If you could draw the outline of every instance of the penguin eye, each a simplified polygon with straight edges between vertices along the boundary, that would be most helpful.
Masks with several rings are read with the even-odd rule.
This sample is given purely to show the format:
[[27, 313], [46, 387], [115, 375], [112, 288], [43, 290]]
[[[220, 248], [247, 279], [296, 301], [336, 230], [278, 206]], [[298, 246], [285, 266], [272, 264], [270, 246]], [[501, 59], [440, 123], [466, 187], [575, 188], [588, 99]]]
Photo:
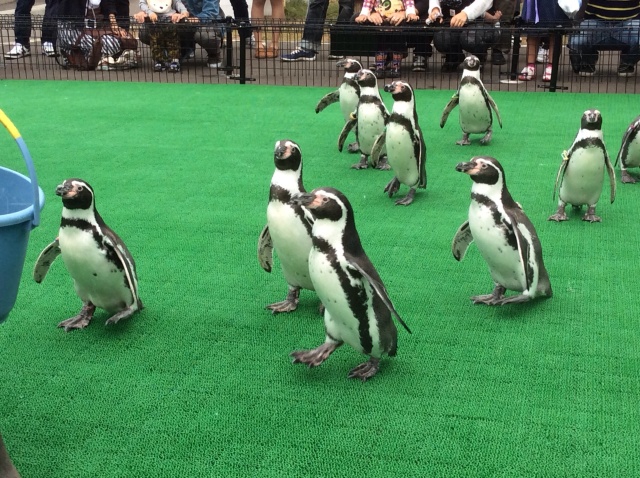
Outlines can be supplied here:
[[485, 169], [487, 168], [487, 164], [485, 163], [481, 163], [481, 169]]
[[329, 198], [325, 196], [323, 196], [321, 200], [322, 202], [322, 204], [326, 204], [329, 200]]
[[77, 192], [82, 192], [84, 189], [84, 187], [80, 185], [80, 186], [77, 187]]

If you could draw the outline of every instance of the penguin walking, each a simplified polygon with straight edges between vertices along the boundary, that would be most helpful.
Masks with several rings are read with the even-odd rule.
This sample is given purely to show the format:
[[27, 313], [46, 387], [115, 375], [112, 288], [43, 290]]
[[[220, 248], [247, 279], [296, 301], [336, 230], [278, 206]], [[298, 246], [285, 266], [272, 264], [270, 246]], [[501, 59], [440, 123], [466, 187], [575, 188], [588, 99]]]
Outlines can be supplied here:
[[[356, 136], [361, 154], [361, 160], [351, 167], [355, 169], [366, 169], [368, 165], [368, 159], [371, 154], [373, 146], [378, 136], [383, 133], [389, 113], [381, 97], [377, 87], [377, 78], [371, 70], [361, 69], [356, 75], [356, 80], [360, 87], [360, 95], [357, 107], [354, 114], [352, 113], [351, 118], [344, 126], [338, 141], [338, 148], [341, 152], [348, 133], [356, 126]], [[385, 158], [381, 157], [379, 161], [372, 164], [376, 169], [386, 170], [390, 168]]]
[[439, 127], [443, 128], [451, 111], [459, 104], [459, 120], [463, 135], [462, 139], [455, 143], [459, 145], [470, 145], [469, 135], [473, 133], [484, 133], [484, 137], [480, 140], [480, 144], [487, 145], [491, 141], [493, 120], [492, 108], [502, 129], [502, 122], [497, 105], [485, 88], [481, 80], [480, 68], [481, 64], [476, 56], [470, 55], [463, 61], [463, 71], [459, 87], [443, 111]]
[[107, 325], [116, 323], [131, 316], [144, 307], [138, 295], [138, 283], [135, 262], [127, 247], [117, 234], [107, 226], [96, 209], [94, 190], [87, 182], [76, 178], [66, 180], [56, 188], [56, 195], [61, 196], [63, 205], [61, 223], [58, 237], [42, 251], [36, 262], [33, 274], [35, 282], [41, 283], [55, 258], [60, 255], [74, 283], [75, 291], [83, 303], [83, 307], [77, 315], [59, 323], [57, 327], [62, 327], [65, 331], [84, 328], [90, 323], [96, 308], [101, 308], [113, 315], [106, 321]]
[[[342, 82], [339, 88], [325, 95], [318, 103], [315, 110], [317, 114], [322, 111], [331, 104], [339, 102], [341, 110], [345, 123], [351, 119], [351, 115], [356, 109], [358, 104], [360, 92], [360, 87], [355, 77], [362, 67], [361, 63], [357, 59], [347, 58], [337, 62], [336, 66], [344, 69], [344, 74]], [[357, 141], [349, 144], [347, 150], [351, 153], [356, 153], [360, 150]]]
[[559, 200], [557, 212], [547, 219], [556, 222], [565, 221], [569, 219], [565, 211], [566, 205], [571, 204], [578, 210], [585, 204], [589, 207], [581, 220], [591, 222], [600, 222], [601, 218], [595, 214], [596, 207], [602, 192], [605, 168], [608, 173], [610, 181], [610, 202], [614, 203], [616, 191], [616, 181], [615, 172], [611, 163], [603, 140], [602, 125], [602, 116], [598, 110], [591, 109], [584, 112], [581, 119], [581, 126], [570, 149], [563, 153], [563, 159], [557, 174], [554, 190], [554, 196], [559, 187]]
[[627, 168], [633, 168], [640, 167], [640, 135], [638, 135], [640, 128], [640, 116], [637, 116], [629, 126], [623, 136], [621, 147], [617, 156], [615, 164], [616, 166], [620, 161], [621, 177], [621, 181], [624, 183], [634, 183], [639, 182], [637, 178], [628, 173]]
[[338, 190], [331, 188], [318, 188], [307, 194], [300, 194], [295, 201], [309, 209], [315, 220], [312, 231], [313, 247], [309, 256], [309, 271], [316, 291], [324, 306], [325, 343], [314, 349], [291, 352], [293, 363], [303, 363], [311, 367], [319, 366], [333, 351], [344, 343], [369, 356], [369, 360], [351, 370], [348, 377], [365, 381], [377, 373], [381, 357], [385, 354], [395, 357], [397, 348], [397, 332], [392, 315], [410, 332], [396, 311], [378, 274], [362, 247], [355, 223], [353, 210], [347, 198]]
[[312, 248], [311, 233], [313, 218], [303, 207], [292, 201], [292, 197], [305, 191], [302, 181], [302, 157], [299, 145], [290, 140], [281, 140], [275, 143], [274, 155], [275, 171], [271, 180], [267, 213], [267, 223], [260, 235], [258, 243], [258, 259], [263, 269], [268, 272], [272, 271], [273, 251], [274, 247], [279, 258], [284, 276], [288, 286], [288, 293], [285, 300], [265, 306], [274, 314], [294, 311], [298, 305], [300, 289], [315, 290], [309, 275], [309, 254]]
[[[552, 290], [548, 275], [544, 265], [540, 241], [533, 225], [519, 204], [514, 201], [507, 188], [503, 168], [497, 160], [491, 157], [478, 156], [457, 165], [455, 170], [468, 174], [473, 181], [468, 218], [457, 231], [452, 242], [452, 251], [455, 259], [461, 262], [470, 244], [474, 240], [488, 266], [495, 286], [491, 294], [474, 296], [470, 299], [477, 304], [498, 305], [525, 302], [537, 297], [552, 297]], [[504, 296], [507, 289], [517, 291], [521, 294], [508, 297]]]
[[384, 190], [391, 198], [399, 189], [401, 183], [407, 185], [410, 189], [406, 196], [395, 201], [395, 205], [408, 205], [413, 202], [416, 188], [426, 189], [426, 148], [423, 135], [419, 125], [413, 89], [407, 82], [395, 81], [384, 87], [384, 91], [391, 93], [394, 100], [392, 111], [385, 130], [377, 139], [372, 151], [372, 158], [375, 163], [384, 144], [386, 148], [388, 163], [396, 176], [387, 185]]

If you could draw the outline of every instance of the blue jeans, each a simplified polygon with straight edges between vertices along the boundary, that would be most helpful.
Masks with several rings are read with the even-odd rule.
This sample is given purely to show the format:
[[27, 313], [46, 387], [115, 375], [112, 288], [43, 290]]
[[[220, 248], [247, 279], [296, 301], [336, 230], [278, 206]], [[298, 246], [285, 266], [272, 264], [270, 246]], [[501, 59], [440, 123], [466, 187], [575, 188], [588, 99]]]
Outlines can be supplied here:
[[15, 42], [20, 43], [29, 49], [30, 46], [30, 38], [32, 26], [31, 17], [31, 10], [35, 3], [35, 0], [17, 0], [15, 11], [15, 27], [14, 25]]
[[611, 21], [588, 19], [580, 22], [580, 32], [570, 36], [568, 45], [570, 50], [570, 56], [572, 67], [577, 71], [583, 65], [594, 66], [598, 59], [598, 47], [605, 47], [621, 48], [620, 63], [626, 65], [635, 65], [640, 59], [640, 20]]
[[[324, 24], [329, 4], [329, 0], [310, 0], [308, 6], [302, 40], [299, 45], [302, 49], [316, 51], [320, 50], [321, 42], [324, 31]], [[339, 6], [339, 11], [337, 23], [345, 23], [349, 21], [353, 14], [354, 4], [354, 0], [338, 0]]]

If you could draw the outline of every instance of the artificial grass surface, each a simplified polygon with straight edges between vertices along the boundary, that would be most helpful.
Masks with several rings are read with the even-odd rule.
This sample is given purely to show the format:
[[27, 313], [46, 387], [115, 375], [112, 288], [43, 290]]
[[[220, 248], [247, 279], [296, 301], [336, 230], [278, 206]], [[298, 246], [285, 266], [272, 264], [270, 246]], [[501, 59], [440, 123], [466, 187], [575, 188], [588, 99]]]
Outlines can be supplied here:
[[[40, 227], [32, 232], [19, 298], [9, 320], [0, 327], [0, 429], [22, 477], [404, 476], [638, 476], [640, 365], [637, 280], [639, 231], [636, 218], [640, 186], [618, 184], [618, 197], [612, 206], [606, 187], [598, 208], [602, 224], [584, 224], [576, 213], [563, 225], [545, 221], [557, 206], [551, 195], [561, 152], [572, 144], [584, 109], [598, 108], [603, 114], [605, 142], [614, 158], [628, 123], [638, 114], [638, 96], [493, 93], [505, 124], [489, 146], [458, 147], [457, 110], [442, 131], [438, 119], [452, 91], [417, 91], [418, 109], [428, 151], [428, 186], [409, 208], [398, 207], [381, 192], [392, 173], [348, 169], [357, 157], [336, 151], [336, 143], [342, 122], [337, 104], [316, 116], [313, 106], [328, 88], [13, 81], [0, 83], [0, 106], [20, 130], [31, 151], [47, 200]], [[368, 383], [346, 380], [347, 371], [366, 358], [345, 345], [316, 370], [289, 364], [289, 351], [318, 346], [325, 336], [314, 293], [304, 291], [297, 312], [273, 317], [263, 305], [285, 298], [286, 286], [278, 265], [269, 275], [256, 262], [256, 242], [265, 220], [275, 141], [286, 137], [300, 143], [306, 189], [328, 185], [341, 189], [351, 200], [363, 245], [379, 272], [398, 311], [413, 330], [412, 336], [399, 327], [399, 356], [383, 361], [380, 373]], [[54, 187], [67, 177], [81, 177], [93, 185], [102, 217], [126, 242], [138, 264], [141, 297], [147, 308], [130, 320], [106, 329], [102, 310], [87, 329], [65, 333], [55, 325], [81, 309], [68, 275], [60, 259], [40, 286], [29, 277], [38, 252], [56, 236], [62, 207]], [[455, 164], [484, 153], [502, 161], [510, 191], [537, 227], [555, 295], [552, 299], [498, 308], [471, 305], [469, 296], [493, 289], [488, 270], [474, 245], [461, 264], [450, 253], [452, 235], [467, 216], [471, 180], [454, 170]], [[17, 149], [7, 134], [1, 135], [2, 165], [23, 171]]]

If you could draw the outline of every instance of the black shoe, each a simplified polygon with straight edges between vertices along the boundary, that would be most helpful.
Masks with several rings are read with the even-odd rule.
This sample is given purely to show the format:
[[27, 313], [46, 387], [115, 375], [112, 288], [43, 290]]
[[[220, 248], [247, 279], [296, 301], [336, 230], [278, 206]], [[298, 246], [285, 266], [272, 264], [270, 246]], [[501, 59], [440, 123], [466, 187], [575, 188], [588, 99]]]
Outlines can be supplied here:
[[384, 79], [386, 75], [386, 70], [383, 68], [376, 68], [374, 71], [374, 75], [375, 75], [377, 79]]
[[166, 69], [166, 64], [162, 62], [156, 62], [154, 66], [154, 71], [157, 72], [165, 71]]
[[492, 55], [491, 60], [493, 65], [499, 66], [504, 65], [506, 64], [506, 60], [502, 52], [496, 49], [492, 50]]
[[588, 77], [594, 76], [594, 75], [596, 71], [595, 65], [581, 65], [579, 69], [578, 74], [579, 76]]
[[635, 66], [630, 64], [620, 64], [617, 71], [619, 77], [626, 77], [633, 76], [635, 73]]

